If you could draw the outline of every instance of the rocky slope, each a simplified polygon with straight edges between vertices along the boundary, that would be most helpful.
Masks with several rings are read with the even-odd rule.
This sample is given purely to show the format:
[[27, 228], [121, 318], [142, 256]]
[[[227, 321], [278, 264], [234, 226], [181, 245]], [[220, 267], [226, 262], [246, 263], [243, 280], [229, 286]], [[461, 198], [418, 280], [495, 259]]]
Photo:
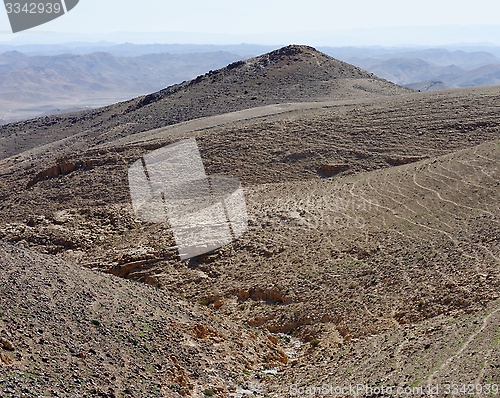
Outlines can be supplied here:
[[3, 138], [0, 148], [0, 158], [8, 157], [27, 149], [33, 148], [78, 134], [87, 145], [109, 141], [110, 139], [202, 117], [276, 103], [383, 96], [405, 93], [410, 91], [378, 78], [360, 69], [332, 58], [307, 46], [289, 46], [253, 59], [234, 63], [222, 69], [210, 72], [191, 81], [169, 87], [161, 91], [100, 109], [66, 115], [41, 118], [0, 127], [0, 134]]
[[0, 243], [0, 370], [0, 393], [2, 397], [75, 396], [100, 397], [147, 397], [202, 396], [211, 392], [220, 396], [240, 393], [249, 388], [262, 391], [259, 380], [254, 378], [270, 367], [284, 366], [287, 360], [273, 336], [256, 330], [241, 328], [228, 320], [222, 322], [204, 306], [190, 304], [180, 298], [154, 288], [94, 272], [29, 250]]
[[221, 67], [242, 57], [234, 54], [219, 52], [214, 53], [177, 55], [152, 53], [146, 56], [136, 57], [119, 57], [101, 51], [83, 55], [69, 54], [46, 56], [32, 56], [13, 51], [0, 53], [0, 122], [0, 125], [50, 114], [67, 113], [111, 104], [155, 91], [184, 80], [188, 80], [207, 70]]
[[[374, 386], [424, 387], [451, 382], [498, 384], [499, 245], [498, 214], [499, 193], [498, 88], [484, 88], [446, 92], [389, 96], [277, 106], [227, 114], [135, 134], [116, 129], [73, 136], [66, 147], [54, 142], [39, 150], [23, 152], [0, 162], [0, 259], [3, 272], [0, 276], [1, 389], [11, 395], [39, 393], [66, 395], [72, 391], [91, 396], [249, 396], [294, 397], [291, 387], [304, 388], [329, 383], [334, 386], [364, 383]], [[196, 137], [207, 174], [230, 174], [243, 182], [249, 217], [249, 231], [228, 246], [186, 262], [179, 261], [169, 225], [137, 221], [133, 214], [127, 178], [128, 167], [146, 153], [187, 137]], [[278, 66], [293, 57], [294, 47], [272, 55], [219, 71], [221, 82], [263, 62]], [[300, 58], [287, 67], [324, 61], [312, 50], [300, 46]], [[168, 101], [168, 95], [132, 112], [145, 112]], [[210, 74], [190, 86], [210, 86]]]

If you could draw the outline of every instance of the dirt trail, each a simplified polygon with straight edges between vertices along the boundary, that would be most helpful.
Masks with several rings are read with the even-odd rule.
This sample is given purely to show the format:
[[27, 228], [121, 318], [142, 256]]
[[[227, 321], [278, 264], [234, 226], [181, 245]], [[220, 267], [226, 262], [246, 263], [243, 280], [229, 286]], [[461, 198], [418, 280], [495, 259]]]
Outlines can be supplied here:
[[229, 124], [283, 114], [316, 109], [354, 105], [358, 105], [379, 100], [378, 98], [368, 98], [361, 100], [343, 100], [315, 102], [284, 103], [246, 109], [239, 111], [226, 113], [221, 115], [200, 118], [165, 127], [134, 134], [102, 145], [101, 147], [118, 147], [133, 144], [144, 143], [158, 139], [173, 138], [189, 135], [198, 131], [204, 130], [216, 127], [222, 127]]
[[[294, 112], [362, 104], [374, 102], [378, 98], [357, 99], [313, 102], [283, 103], [258, 107], [212, 116], [200, 118], [134, 134], [98, 145], [94, 148], [113, 148], [146, 143], [160, 139], [178, 139], [190, 136], [197, 132], [245, 121]], [[5, 169], [12, 165], [43, 156], [50, 152], [55, 153], [66, 148], [72, 151], [76, 149], [83, 151], [94, 147], [89, 139], [89, 131], [85, 130], [79, 133], [17, 154], [0, 160], [0, 169]], [[108, 135], [112, 135], [116, 132], [112, 129], [99, 135], [101, 142]]]

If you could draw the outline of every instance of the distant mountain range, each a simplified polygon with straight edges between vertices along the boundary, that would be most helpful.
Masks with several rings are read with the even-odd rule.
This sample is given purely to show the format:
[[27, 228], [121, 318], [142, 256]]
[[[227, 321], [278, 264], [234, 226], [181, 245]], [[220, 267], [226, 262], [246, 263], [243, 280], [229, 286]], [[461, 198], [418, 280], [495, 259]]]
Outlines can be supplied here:
[[[160, 90], [171, 85], [192, 79], [211, 70], [272, 50], [271, 46], [243, 44], [239, 45], [199, 45], [153, 44], [148, 45], [101, 43], [77, 43], [64, 45], [24, 46], [0, 45], [0, 124], [46, 115], [106, 105]], [[500, 49], [496, 47], [477, 47], [440, 49], [356, 47], [321, 47], [321, 51], [338, 59], [357, 66], [379, 77], [415, 90], [428, 91], [474, 86], [488, 86], [500, 84]]]
[[[94, 110], [50, 117], [45, 117], [3, 126], [0, 133], [4, 138], [0, 143], [0, 159], [11, 156], [22, 150], [34, 148], [47, 144], [47, 135], [63, 140], [81, 131], [96, 137], [87, 137], [89, 143], [106, 131], [106, 140], [113, 136], [117, 138], [200, 118], [274, 104], [296, 102], [310, 102], [380, 97], [409, 93], [411, 91], [375, 76], [359, 68], [333, 58], [310, 47], [293, 45], [244, 61], [236, 61], [223, 68], [211, 71], [194, 79], [137, 98]], [[114, 59], [107, 54], [107, 59]]]
[[397, 84], [404, 85], [411, 88], [424, 90], [428, 87], [433, 90], [439, 89], [478, 86], [491, 86], [500, 84], [500, 58], [487, 51], [469, 51], [440, 49], [410, 50], [388, 51], [384, 49], [376, 51], [367, 51], [364, 57], [360, 51], [352, 49], [340, 49], [330, 48], [322, 51], [351, 63]]
[[104, 52], [96, 52], [89, 54], [62, 54], [49, 56], [29, 55], [16, 51], [10, 51], [0, 54], [0, 121], [8, 122], [71, 109], [101, 106], [159, 90], [176, 83], [191, 79], [212, 69], [217, 69], [241, 58], [240, 56], [226, 52], [220, 52], [181, 54], [152, 54], [133, 57], [123, 57]]
[[84, 55], [96, 52], [105, 52], [116, 56], [125, 57], [134, 57], [152, 54], [161, 54], [165, 53], [178, 55], [187, 54], [228, 52], [243, 57], [251, 57], [275, 50], [276, 46], [252, 44], [224, 45], [180, 44], [161, 44], [157, 43], [147, 44], [143, 44], [123, 43], [119, 44], [108, 42], [101, 42], [99, 43], [79, 43], [35, 45], [22, 45], [0, 44], [0, 53], [11, 51], [17, 51], [31, 55], [43, 55], [47, 56], [51, 55], [72, 54]]

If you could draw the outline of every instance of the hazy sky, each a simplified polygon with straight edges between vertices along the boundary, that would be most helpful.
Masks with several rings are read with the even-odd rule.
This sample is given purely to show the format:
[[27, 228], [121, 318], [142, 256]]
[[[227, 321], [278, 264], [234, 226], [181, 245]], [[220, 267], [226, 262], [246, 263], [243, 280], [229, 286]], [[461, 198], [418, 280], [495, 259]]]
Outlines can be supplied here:
[[[297, 39], [305, 32], [321, 34], [323, 38], [330, 33], [347, 32], [354, 30], [387, 27], [406, 27], [448, 25], [500, 25], [500, 0], [494, 0], [360, 0], [348, 1], [328, 0], [254, 0], [250, 1], [228, 0], [186, 0], [182, 1], [156, 0], [80, 0], [78, 6], [65, 16], [27, 32], [31, 34], [42, 31], [100, 34], [105, 41], [107, 33], [120, 31], [133, 32], [198, 32], [216, 34], [220, 36], [207, 36], [207, 40], [225, 40], [220, 34], [233, 36], [234, 41], [248, 39], [269, 44], [288, 38]], [[8, 32], [9, 28], [6, 12], [0, 9], [0, 36], [3, 41], [12, 39], [14, 35]], [[456, 41], [463, 41], [468, 36], [465, 32], [463, 37], [458, 37]], [[499, 42], [495, 36], [490, 41]], [[412, 38], [398, 38], [403, 41]], [[304, 40], [309, 36], [304, 33]]]

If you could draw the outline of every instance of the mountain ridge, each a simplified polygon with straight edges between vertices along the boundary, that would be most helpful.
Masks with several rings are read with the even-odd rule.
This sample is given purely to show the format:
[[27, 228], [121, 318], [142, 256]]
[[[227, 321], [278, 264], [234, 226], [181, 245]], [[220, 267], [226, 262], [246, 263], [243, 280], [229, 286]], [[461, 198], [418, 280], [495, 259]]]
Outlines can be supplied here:
[[[294, 394], [290, 386], [338, 385], [397, 386], [460, 383], [473, 377], [477, 385], [499, 384], [498, 320], [500, 316], [498, 265], [499, 95], [497, 87], [417, 94], [387, 83], [305, 47], [293, 47], [213, 71], [145, 101], [146, 96], [97, 110], [29, 121], [2, 129], [2, 151], [18, 154], [0, 162], [0, 264], [5, 272], [0, 273], [0, 393], [9, 396], [33, 395], [140, 396], [210, 396], [240, 398], [245, 395], [287, 397]], [[229, 175], [239, 180], [244, 191], [248, 230], [228, 245], [184, 262], [180, 260], [170, 224], [137, 221], [130, 193], [129, 167], [149, 153], [185, 138], [195, 139], [207, 175]], [[216, 115], [143, 132], [145, 128], [211, 113]], [[249, 108], [258, 92], [261, 106]]]
[[[378, 77], [355, 66], [336, 59], [320, 52], [313, 47], [301, 45], [289, 45], [262, 55], [245, 60], [237, 61], [217, 70], [212, 70], [191, 80], [177, 84], [139, 98], [138, 107], [147, 105], [165, 98], [170, 95], [175, 94], [187, 88], [192, 88], [203, 83], [226, 83], [227, 85], [244, 84], [260, 73], [260, 78], [267, 78], [267, 73], [271, 73], [271, 77], [277, 78], [279, 83], [283, 80], [290, 79], [290, 75], [298, 72], [300, 76], [296, 76], [296, 80], [308, 79], [304, 82], [324, 81], [331, 79], [353, 78], [372, 79], [386, 82]], [[298, 67], [298, 63], [312, 62], [324, 70], [326, 76], [314, 70], [308, 74], [309, 69], [304, 68], [304, 64]], [[280, 76], [279, 70], [286, 67], [290, 68], [284, 71]], [[387, 82], [392, 88], [397, 87], [392, 83]], [[299, 96], [305, 98], [312, 96], [308, 95]], [[258, 86], [265, 83], [257, 82]]]
[[47, 112], [58, 113], [67, 108], [81, 109], [112, 104], [132, 97], [149, 93], [183, 80], [192, 78], [211, 68], [217, 68], [239, 59], [238, 55], [220, 52], [216, 53], [177, 55], [171, 54], [155, 54], [133, 57], [120, 57], [104, 52], [95, 52], [88, 54], [64, 54], [49, 56], [28, 55], [14, 51], [0, 54], [0, 122], [6, 123], [21, 119], [33, 118]]
[[168, 87], [160, 91], [105, 107], [66, 115], [52, 116], [1, 126], [0, 133], [6, 137], [0, 148], [0, 158], [5, 158], [26, 150], [68, 137], [85, 130], [93, 143], [102, 143], [109, 140], [202, 117], [211, 116], [266, 105], [288, 102], [319, 101], [335, 99], [354, 99], [398, 95], [412, 91], [376, 77], [352, 65], [337, 60], [310, 47], [292, 45], [249, 60], [236, 62], [216, 71], [211, 71], [192, 80]]

